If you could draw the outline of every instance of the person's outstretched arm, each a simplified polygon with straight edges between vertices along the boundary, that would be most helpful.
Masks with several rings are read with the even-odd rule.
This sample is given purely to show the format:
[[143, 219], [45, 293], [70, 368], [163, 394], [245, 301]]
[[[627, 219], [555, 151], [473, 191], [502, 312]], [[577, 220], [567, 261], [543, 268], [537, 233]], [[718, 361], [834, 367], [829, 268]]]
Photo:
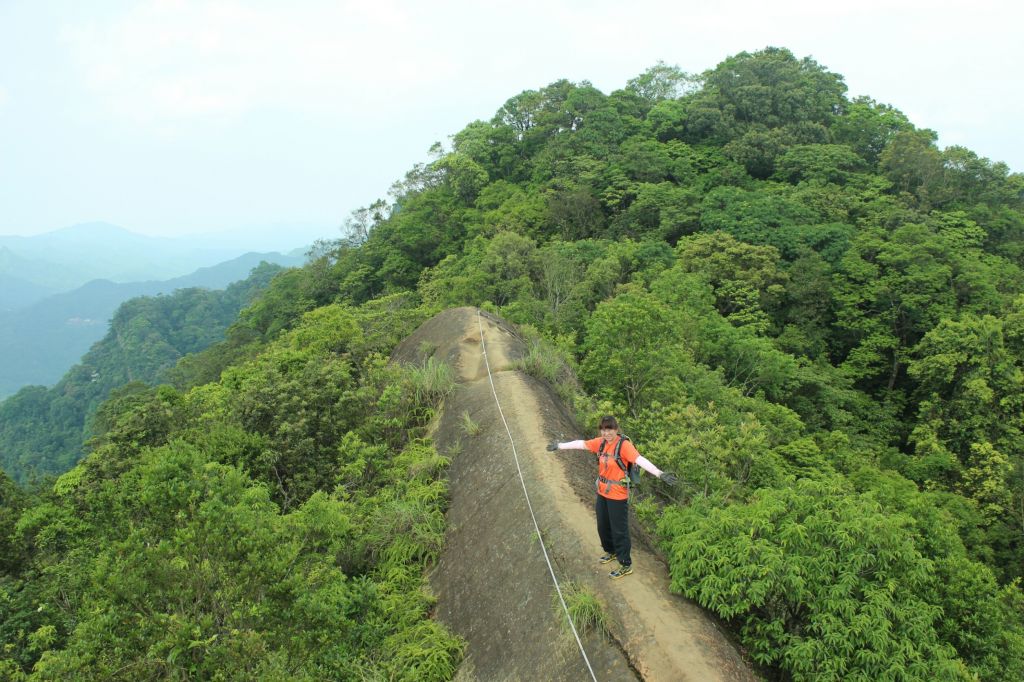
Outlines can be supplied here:
[[663, 472], [651, 462], [641, 455], [638, 455], [635, 463], [649, 473], [660, 478]]
[[662, 471], [641, 455], [638, 455], [635, 463], [649, 473], [664, 481], [670, 485], [675, 485], [678, 479], [673, 473]]
[[575, 441], [564, 442], [552, 441], [548, 443], [547, 450], [550, 451], [554, 451], [562, 449], [586, 449], [585, 441], [581, 440], [573, 440]]

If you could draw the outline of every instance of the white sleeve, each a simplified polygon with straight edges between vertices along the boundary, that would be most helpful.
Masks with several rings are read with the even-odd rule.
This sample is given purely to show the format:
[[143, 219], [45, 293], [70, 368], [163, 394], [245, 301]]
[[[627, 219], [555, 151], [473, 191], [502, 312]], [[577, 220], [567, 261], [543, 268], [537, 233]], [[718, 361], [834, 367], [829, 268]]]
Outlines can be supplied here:
[[663, 472], [655, 466], [643, 456], [641, 455], [637, 457], [636, 464], [638, 465], [646, 471], [659, 478]]
[[576, 440], [574, 441], [557, 444], [559, 449], [586, 449], [585, 440]]

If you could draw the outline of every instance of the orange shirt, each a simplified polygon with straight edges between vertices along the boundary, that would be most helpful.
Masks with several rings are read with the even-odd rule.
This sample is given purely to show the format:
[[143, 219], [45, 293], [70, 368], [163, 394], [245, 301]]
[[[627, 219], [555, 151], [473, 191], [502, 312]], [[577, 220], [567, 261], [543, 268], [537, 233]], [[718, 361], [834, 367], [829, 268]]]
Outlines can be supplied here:
[[[602, 445], [604, 443], [604, 454], [599, 456], [599, 477], [615, 481], [620, 481], [627, 476], [626, 472], [619, 468], [615, 460], [615, 448], [622, 435], [617, 435], [615, 439], [607, 444], [601, 436], [584, 442], [585, 447], [596, 454], [600, 454]], [[628, 499], [628, 490], [626, 486], [618, 484], [609, 485], [602, 481], [598, 481], [598, 493], [608, 499], [623, 500]], [[620, 452], [620, 456], [624, 464], [635, 463], [639, 454], [630, 440], [626, 440], [622, 445]]]

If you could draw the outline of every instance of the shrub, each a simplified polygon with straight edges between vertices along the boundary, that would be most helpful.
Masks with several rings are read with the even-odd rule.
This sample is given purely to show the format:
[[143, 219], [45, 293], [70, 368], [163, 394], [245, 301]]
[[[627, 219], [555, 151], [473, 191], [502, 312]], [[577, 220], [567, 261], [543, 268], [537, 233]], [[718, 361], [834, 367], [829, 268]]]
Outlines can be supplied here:
[[734, 622], [756, 662], [782, 667], [794, 680], [971, 679], [952, 646], [941, 641], [934, 626], [941, 610], [919, 596], [931, 580], [934, 564], [915, 549], [908, 516], [885, 514], [870, 495], [854, 495], [836, 481], [800, 481], [787, 489], [757, 491], [748, 502], [721, 509], [675, 507], [667, 510], [658, 526], [670, 559], [673, 588]]

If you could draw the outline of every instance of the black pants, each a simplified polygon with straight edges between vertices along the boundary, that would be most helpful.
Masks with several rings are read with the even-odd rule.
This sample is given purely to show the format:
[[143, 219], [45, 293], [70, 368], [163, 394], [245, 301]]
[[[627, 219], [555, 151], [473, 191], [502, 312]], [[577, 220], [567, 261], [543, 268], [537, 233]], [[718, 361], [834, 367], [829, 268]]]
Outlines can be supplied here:
[[628, 506], [628, 500], [612, 500], [597, 494], [595, 506], [598, 532], [603, 551], [615, 554], [619, 562], [625, 566], [631, 565], [630, 551], [631, 547], [629, 531]]

